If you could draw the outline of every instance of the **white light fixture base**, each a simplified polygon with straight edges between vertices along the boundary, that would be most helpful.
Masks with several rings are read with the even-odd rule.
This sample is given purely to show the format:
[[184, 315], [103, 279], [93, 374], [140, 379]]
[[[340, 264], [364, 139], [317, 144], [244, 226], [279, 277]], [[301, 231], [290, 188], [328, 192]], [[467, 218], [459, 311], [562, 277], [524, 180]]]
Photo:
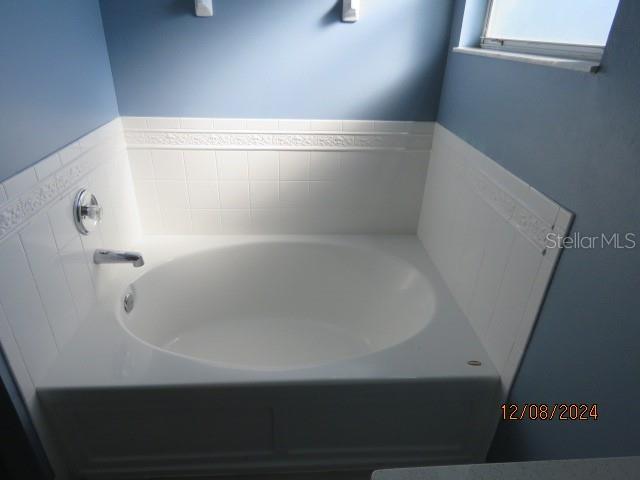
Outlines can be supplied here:
[[196, 16], [203, 17], [208, 17], [213, 16], [213, 11], [212, 0], [195, 0], [195, 10]]
[[342, 19], [343, 22], [353, 23], [359, 20], [360, 12], [360, 0], [343, 0], [343, 4]]

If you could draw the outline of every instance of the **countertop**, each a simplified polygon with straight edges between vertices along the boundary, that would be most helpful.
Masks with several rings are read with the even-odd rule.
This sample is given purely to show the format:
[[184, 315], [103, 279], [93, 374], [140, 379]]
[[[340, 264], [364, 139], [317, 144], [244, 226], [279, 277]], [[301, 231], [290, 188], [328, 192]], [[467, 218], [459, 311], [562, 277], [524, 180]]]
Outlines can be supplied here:
[[637, 480], [640, 476], [640, 456], [631, 457], [548, 461], [484, 464], [432, 467], [410, 468], [379, 470], [373, 473], [372, 480], [545, 480]]

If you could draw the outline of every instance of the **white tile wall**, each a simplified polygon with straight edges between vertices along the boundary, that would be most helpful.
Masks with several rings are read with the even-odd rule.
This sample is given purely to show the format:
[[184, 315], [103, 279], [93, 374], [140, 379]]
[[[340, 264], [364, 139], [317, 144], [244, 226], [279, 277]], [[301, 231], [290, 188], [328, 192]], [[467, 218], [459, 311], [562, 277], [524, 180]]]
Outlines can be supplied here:
[[249, 172], [249, 178], [252, 180], [277, 180], [279, 177], [279, 153], [276, 151], [253, 151], [248, 152]]
[[572, 215], [444, 128], [436, 125], [433, 146], [423, 200], [418, 233], [427, 251], [436, 264], [457, 301], [467, 316], [501, 375], [505, 397], [511, 386], [543, 300], [544, 294], [552, 276], [558, 252], [545, 248], [545, 235], [552, 231], [565, 234], [570, 226]]
[[210, 130], [213, 126], [213, 120], [204, 118], [181, 118], [180, 121], [180, 125], [182, 129], [201, 130]]
[[0, 247], [0, 263], [3, 267], [0, 277], [0, 301], [31, 377], [36, 383], [43, 378], [49, 365], [55, 358], [57, 349], [51, 328], [43, 307], [33, 274], [30, 268], [20, 240], [19, 235], [6, 239]]
[[214, 153], [217, 161], [218, 177], [221, 181], [237, 180], [239, 181], [248, 179], [249, 174], [248, 157], [248, 153], [243, 151], [219, 151]]
[[24, 361], [18, 345], [3, 309], [0, 304], [0, 339], [3, 349], [13, 373], [20, 387], [22, 395], [27, 405], [30, 406], [35, 402], [36, 396], [35, 387]]
[[49, 157], [44, 159], [34, 166], [36, 175], [38, 180], [42, 180], [62, 167], [62, 162], [58, 154], [54, 154]]
[[[183, 152], [187, 179], [194, 181], [213, 181], [217, 180], [217, 169], [215, 152], [203, 150], [202, 151], [196, 150], [194, 151], [187, 151]], [[146, 152], [143, 150], [131, 150], [129, 154], [134, 154], [137, 152]], [[139, 178], [135, 171], [133, 173], [134, 177]], [[153, 179], [153, 172], [151, 172], [151, 176], [147, 178]]]
[[[92, 261], [93, 250], [100, 247], [127, 248], [139, 234], [135, 199], [121, 122], [115, 120], [0, 184], [0, 321], [0, 341], [38, 430], [58, 473], [60, 468], [35, 394], [37, 384], [45, 375], [58, 353], [75, 333], [93, 305], [97, 289], [108, 274], [108, 269], [98, 270]], [[104, 220], [99, 229], [88, 236], [80, 236], [73, 223], [71, 204], [77, 190], [88, 185], [95, 193], [104, 208]], [[150, 161], [144, 166], [145, 158], [141, 155], [137, 175], [155, 179]]]
[[[124, 118], [123, 123], [127, 129], [132, 172], [144, 232], [150, 234], [253, 233], [412, 233], [416, 231], [433, 129], [432, 123], [319, 120]], [[189, 131], [183, 139], [177, 135], [190, 130], [198, 130], [196, 138]]]
[[29, 168], [4, 181], [4, 189], [9, 199], [14, 199], [18, 197], [23, 193], [27, 191], [37, 183], [38, 179], [34, 168]]

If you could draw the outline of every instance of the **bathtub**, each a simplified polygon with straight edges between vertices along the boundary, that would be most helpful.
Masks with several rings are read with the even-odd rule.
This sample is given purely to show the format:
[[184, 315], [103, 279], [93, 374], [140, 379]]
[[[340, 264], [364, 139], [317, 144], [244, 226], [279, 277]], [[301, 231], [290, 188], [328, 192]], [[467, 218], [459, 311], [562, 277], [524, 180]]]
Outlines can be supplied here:
[[110, 478], [353, 469], [483, 461], [497, 422], [500, 393], [499, 376], [469, 324], [415, 236], [314, 236], [220, 237], [149, 237], [135, 247], [145, 255], [146, 265], [138, 270], [126, 265], [103, 265], [96, 267], [98, 298], [94, 309], [36, 389], [71, 469], [81, 478]]

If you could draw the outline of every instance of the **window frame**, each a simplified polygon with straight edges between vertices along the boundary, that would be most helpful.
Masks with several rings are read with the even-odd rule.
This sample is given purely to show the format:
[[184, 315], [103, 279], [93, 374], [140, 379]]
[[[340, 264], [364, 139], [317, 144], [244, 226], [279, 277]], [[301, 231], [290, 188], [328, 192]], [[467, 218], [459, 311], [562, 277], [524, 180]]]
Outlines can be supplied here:
[[595, 62], [600, 62], [604, 52], [605, 46], [548, 42], [520, 40], [491, 37], [487, 36], [494, 0], [488, 0], [482, 32], [480, 40], [480, 49], [495, 50], [512, 53], [530, 55], [588, 61]]

